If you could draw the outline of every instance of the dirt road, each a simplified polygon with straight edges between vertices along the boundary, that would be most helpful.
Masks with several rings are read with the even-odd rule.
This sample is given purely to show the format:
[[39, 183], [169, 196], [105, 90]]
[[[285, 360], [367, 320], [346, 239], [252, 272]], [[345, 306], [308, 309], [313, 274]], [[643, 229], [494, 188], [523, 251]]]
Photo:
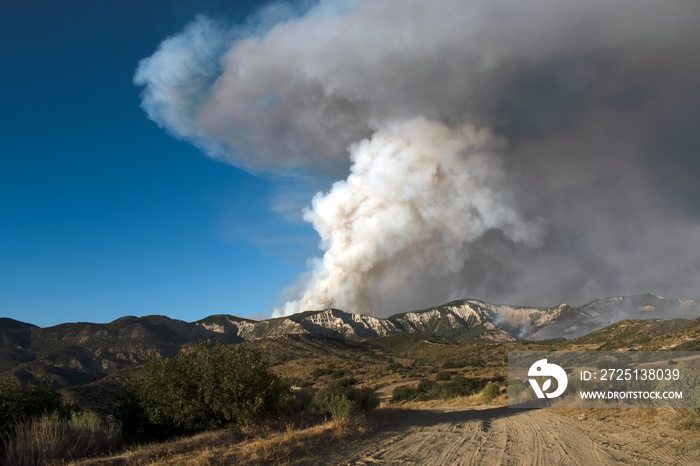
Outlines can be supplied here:
[[438, 409], [398, 410], [388, 413], [382, 427], [368, 438], [334, 457], [326, 464], [359, 465], [530, 465], [537, 466], [546, 464], [567, 465], [606, 465], [627, 464], [650, 465], [700, 465], [700, 443], [692, 433], [673, 430], [663, 425], [640, 425], [635, 429], [627, 428], [617, 423], [559, 414], [550, 410], [516, 410], [505, 407], [487, 407], [472, 409]]

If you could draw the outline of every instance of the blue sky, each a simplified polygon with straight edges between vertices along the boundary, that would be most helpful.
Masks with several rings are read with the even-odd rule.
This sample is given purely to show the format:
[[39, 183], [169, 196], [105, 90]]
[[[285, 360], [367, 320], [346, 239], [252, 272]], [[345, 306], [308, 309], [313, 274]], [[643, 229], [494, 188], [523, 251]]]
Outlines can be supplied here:
[[153, 53], [163, 39], [178, 32], [199, 13], [237, 24], [261, 6], [256, 2], [151, 0], [89, 1], [12, 1], [0, 4], [0, 200], [0, 315], [43, 326], [74, 321], [108, 322], [124, 315], [162, 314], [189, 321], [220, 312], [256, 318], [266, 317], [272, 307], [279, 304], [280, 293], [305, 267], [307, 258], [317, 253], [318, 237], [311, 227], [288, 212], [277, 213], [273, 208], [280, 196], [274, 177], [253, 175], [210, 158], [186, 142], [175, 139], [147, 118], [140, 106], [140, 89], [131, 82], [139, 61]]
[[697, 298], [700, 282], [700, 221], [697, 110], [700, 106], [698, 53], [700, 5], [696, 2], [578, 1], [444, 0], [437, 5], [401, 0], [306, 0], [272, 4], [220, 0], [12, 1], [0, 5], [0, 315], [44, 326], [70, 321], [108, 322], [123, 315], [163, 314], [190, 321], [220, 312], [256, 318], [327, 307], [384, 316], [465, 298], [520, 305], [582, 304], [599, 297], [651, 293], [678, 298]]

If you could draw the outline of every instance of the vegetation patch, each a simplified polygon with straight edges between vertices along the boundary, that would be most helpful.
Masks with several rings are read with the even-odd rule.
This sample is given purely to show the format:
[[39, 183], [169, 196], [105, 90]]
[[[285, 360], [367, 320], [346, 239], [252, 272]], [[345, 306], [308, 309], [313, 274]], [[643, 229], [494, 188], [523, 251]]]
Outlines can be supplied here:
[[123, 388], [119, 417], [123, 424], [125, 437], [130, 440], [163, 439], [178, 435], [188, 434], [216, 428], [228, 422], [247, 423], [267, 417], [279, 416], [287, 411], [293, 402], [291, 391], [270, 369], [259, 353], [240, 347], [225, 346], [220, 344], [211, 347], [207, 341], [187, 347], [177, 357], [152, 361], [145, 367], [142, 376], [127, 381]]
[[67, 460], [74, 461], [87, 457], [91, 457], [115, 452], [122, 447], [121, 426], [115, 421], [103, 420], [99, 415], [89, 412], [74, 412], [70, 418], [65, 418], [56, 413], [25, 421], [16, 425], [13, 434], [4, 441], [4, 464], [17, 466], [28, 465], [40, 465], [61, 463]]
[[317, 394], [316, 403], [319, 409], [331, 415], [331, 418], [335, 420], [346, 420], [355, 417], [362, 416], [369, 411], [379, 407], [379, 399], [372, 389], [368, 388], [357, 388], [353, 385], [357, 382], [351, 378], [345, 378], [331, 383]]
[[416, 386], [400, 386], [393, 389], [392, 396], [392, 401], [424, 401], [436, 399], [445, 399], [470, 396], [481, 391], [490, 384], [489, 391], [496, 390], [496, 397], [500, 388], [498, 382], [481, 379], [468, 378], [460, 376], [455, 376], [446, 381], [442, 382], [425, 379], [421, 380]]
[[42, 378], [28, 384], [24, 389], [11, 379], [0, 379], [0, 437], [4, 438], [12, 432], [17, 424], [48, 414], [59, 412], [67, 416], [69, 408], [63, 404], [61, 394], [54, 389], [50, 379]]

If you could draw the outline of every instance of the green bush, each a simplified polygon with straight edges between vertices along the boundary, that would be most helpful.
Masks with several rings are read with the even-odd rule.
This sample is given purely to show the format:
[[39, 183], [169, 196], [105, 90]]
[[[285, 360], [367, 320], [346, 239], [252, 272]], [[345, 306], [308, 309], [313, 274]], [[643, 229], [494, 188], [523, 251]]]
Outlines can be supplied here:
[[495, 381], [490, 382], [483, 388], [482, 393], [483, 400], [486, 404], [492, 401], [499, 395], [500, 391], [500, 385]]
[[[439, 399], [452, 398], [462, 396], [468, 396], [478, 392], [483, 388], [486, 382], [476, 379], [471, 379], [459, 377], [452, 377], [448, 380], [439, 382], [426, 379], [421, 380], [415, 388], [403, 386], [397, 387], [392, 391], [392, 399], [395, 401], [426, 401], [432, 399]], [[438, 373], [437, 380], [440, 373]]]
[[373, 390], [369, 388], [364, 388], [360, 389], [355, 389], [350, 393], [349, 398], [354, 402], [361, 412], [365, 413], [378, 407], [380, 403], [379, 399]]
[[411, 401], [421, 392], [416, 388], [405, 386], [398, 386], [393, 389], [392, 394], [392, 401]]
[[326, 400], [325, 403], [326, 408], [330, 413], [333, 420], [346, 420], [351, 418], [357, 414], [357, 409], [353, 402], [347, 396], [341, 395], [333, 395]]
[[30, 383], [23, 389], [11, 379], [0, 379], [0, 437], [5, 437], [12, 432], [15, 426], [19, 423], [47, 414], [58, 412], [65, 416], [69, 414], [69, 408], [63, 404], [60, 393], [54, 388], [52, 382], [44, 377]]
[[333, 382], [319, 392], [316, 398], [316, 405], [323, 411], [330, 413], [332, 418], [338, 418], [345, 419], [352, 416], [361, 415], [379, 406], [379, 400], [374, 391], [368, 388], [359, 389], [353, 386], [356, 380], [350, 378], [346, 378]]
[[434, 381], [425, 379], [420, 381], [417, 387], [418, 391], [426, 395], [430, 399], [441, 398], [441, 385]]
[[404, 366], [399, 362], [393, 362], [388, 366], [388, 370], [395, 372], [400, 371], [404, 369]]
[[316, 368], [312, 373], [312, 378], [316, 379], [320, 377], [328, 375], [331, 378], [337, 379], [341, 378], [345, 375], [345, 371], [341, 369], [337, 369], [334, 364], [330, 363], [326, 368]]
[[233, 347], [220, 344], [210, 348], [208, 341], [184, 348], [175, 358], [152, 361], [145, 366], [141, 377], [129, 380], [123, 386], [119, 417], [122, 422], [125, 436], [130, 440], [163, 439], [176, 435], [188, 434], [218, 427], [227, 422], [246, 423], [262, 417], [280, 415], [291, 407], [293, 400], [289, 387], [282, 383], [280, 378], [271, 373], [268, 366], [259, 353], [240, 347]]
[[349, 386], [357, 384], [359, 382], [353, 377], [347, 377], [337, 380], [333, 381], [332, 383], [328, 385], [327, 389], [335, 389], [345, 387], [349, 387]]
[[481, 380], [462, 377], [453, 377], [450, 381], [443, 386], [441, 398], [450, 398], [464, 396], [469, 396], [477, 392], [482, 388], [484, 384]]
[[74, 412], [70, 418], [65, 418], [56, 413], [25, 421], [17, 424], [14, 429], [13, 435], [4, 441], [5, 451], [4, 464], [20, 466], [59, 463], [115, 452], [122, 445], [121, 428], [118, 422], [105, 422], [97, 414], [89, 412]]
[[310, 387], [301, 387], [292, 391], [293, 399], [290, 407], [290, 411], [298, 413], [306, 411], [312, 406], [316, 393], [314, 389]]
[[443, 371], [441, 371], [437, 373], [435, 378], [437, 382], [438, 381], [449, 381], [452, 377], [450, 373]]

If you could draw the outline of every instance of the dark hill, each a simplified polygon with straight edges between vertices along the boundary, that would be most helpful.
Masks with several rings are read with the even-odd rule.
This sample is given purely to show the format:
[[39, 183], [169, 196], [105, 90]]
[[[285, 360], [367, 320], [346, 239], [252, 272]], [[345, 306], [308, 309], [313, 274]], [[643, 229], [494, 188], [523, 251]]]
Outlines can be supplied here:
[[[676, 348], [690, 349], [696, 347], [700, 331], [699, 321], [670, 320], [669, 317], [697, 318], [700, 314], [700, 304], [692, 300], [674, 300], [648, 294], [635, 296], [599, 299], [577, 308], [564, 304], [549, 308], [495, 305], [476, 300], [458, 300], [426, 309], [398, 314], [385, 318], [349, 313], [336, 309], [317, 310], [264, 320], [259, 322], [230, 315], [213, 315], [192, 323], [157, 315], [140, 317], [126, 316], [105, 324], [78, 322], [43, 328], [6, 318], [0, 319], [0, 377], [13, 377], [25, 383], [41, 374], [49, 374], [62, 386], [85, 384], [124, 369], [138, 366], [151, 358], [172, 357], [186, 344], [208, 339], [225, 343], [239, 343], [256, 339], [288, 335], [315, 336], [350, 342], [397, 336], [396, 341], [402, 341], [401, 335], [425, 335], [457, 342], [473, 340], [499, 342], [564, 338], [581, 345], [599, 346], [603, 348], [626, 347], [652, 342], [659, 349]], [[642, 321], [621, 321], [625, 319], [646, 319]]]

